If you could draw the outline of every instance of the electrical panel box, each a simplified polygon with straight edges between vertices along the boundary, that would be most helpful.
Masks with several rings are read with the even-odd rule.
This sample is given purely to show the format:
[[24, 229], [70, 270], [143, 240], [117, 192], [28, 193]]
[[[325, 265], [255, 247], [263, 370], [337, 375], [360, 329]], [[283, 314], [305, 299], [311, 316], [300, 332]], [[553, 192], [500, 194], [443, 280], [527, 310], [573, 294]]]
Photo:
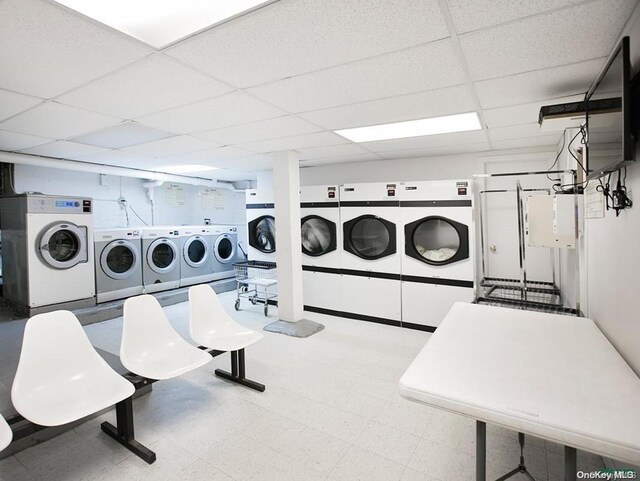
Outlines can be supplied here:
[[526, 232], [528, 245], [532, 247], [565, 248], [575, 249], [578, 229], [578, 219], [580, 196], [563, 194], [559, 195], [547, 196], [543, 195], [531, 196], [527, 198]]

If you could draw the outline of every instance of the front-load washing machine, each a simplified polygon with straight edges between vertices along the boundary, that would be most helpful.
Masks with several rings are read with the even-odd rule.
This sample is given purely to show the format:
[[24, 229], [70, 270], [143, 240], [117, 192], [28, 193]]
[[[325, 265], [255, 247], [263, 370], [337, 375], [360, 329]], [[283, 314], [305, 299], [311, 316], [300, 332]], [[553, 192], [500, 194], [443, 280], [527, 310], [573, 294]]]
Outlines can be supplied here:
[[94, 252], [96, 280], [96, 298], [98, 303], [106, 302], [138, 295], [143, 293], [142, 267], [143, 263], [141, 252], [141, 230], [132, 228], [117, 228], [106, 230], [95, 231], [95, 247]]
[[234, 277], [234, 269], [233, 264], [238, 261], [238, 242], [237, 227], [229, 225], [214, 225], [213, 228], [213, 270], [215, 279], [222, 279]]
[[180, 235], [181, 267], [180, 265], [180, 286], [188, 286], [208, 282], [214, 280], [212, 248], [213, 236], [212, 226], [181, 226], [179, 231]]
[[54, 308], [69, 308], [95, 305], [95, 285], [93, 251], [92, 200], [88, 198], [22, 194], [0, 198], [0, 215], [2, 232], [3, 294], [8, 301], [27, 308], [29, 315], [51, 309], [37, 309], [46, 306], [59, 305]]
[[179, 229], [175, 227], [151, 227], [142, 229], [142, 254], [144, 258], [143, 267], [143, 283], [145, 293], [151, 293], [176, 288], [180, 286], [180, 266]]
[[274, 202], [272, 197], [260, 190], [252, 189], [246, 191], [246, 207], [248, 231], [248, 256], [249, 260], [254, 260], [276, 262], [276, 234], [275, 211]]
[[309, 311], [340, 315], [340, 253], [342, 241], [342, 232], [340, 226], [339, 188], [336, 184], [331, 186], [309, 186], [301, 187], [300, 194], [301, 206], [301, 236], [304, 308]]
[[467, 180], [408, 182], [400, 186], [400, 202], [402, 217], [401, 235], [402, 263], [402, 326], [430, 330], [435, 329], [455, 302], [471, 302], [474, 297], [474, 236], [471, 181]]
[[353, 318], [399, 326], [401, 321], [400, 247], [398, 243], [398, 231], [401, 227], [400, 211], [397, 188], [398, 183], [367, 183], [343, 185], [340, 189], [340, 221], [342, 225], [342, 250], [340, 254], [341, 264], [340, 303], [343, 316]]

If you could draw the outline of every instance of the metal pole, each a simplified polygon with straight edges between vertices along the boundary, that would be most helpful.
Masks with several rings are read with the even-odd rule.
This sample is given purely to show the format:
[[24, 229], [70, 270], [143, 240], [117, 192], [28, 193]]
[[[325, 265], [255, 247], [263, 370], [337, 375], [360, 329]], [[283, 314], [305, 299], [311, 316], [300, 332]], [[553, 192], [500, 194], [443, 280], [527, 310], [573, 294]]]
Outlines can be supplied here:
[[476, 422], [476, 481], [486, 481], [486, 423], [478, 420]]
[[526, 265], [525, 242], [525, 232], [523, 208], [522, 195], [522, 189], [519, 179], [516, 182], [517, 210], [518, 216], [519, 252], [521, 276], [521, 281], [522, 295], [524, 300], [527, 300], [527, 286]]

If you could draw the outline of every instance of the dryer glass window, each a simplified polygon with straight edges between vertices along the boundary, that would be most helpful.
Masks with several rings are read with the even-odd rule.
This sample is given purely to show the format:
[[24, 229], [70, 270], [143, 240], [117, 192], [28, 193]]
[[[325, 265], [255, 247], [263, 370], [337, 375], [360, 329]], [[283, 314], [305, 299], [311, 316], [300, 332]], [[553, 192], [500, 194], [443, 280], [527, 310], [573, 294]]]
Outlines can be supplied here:
[[390, 234], [387, 228], [381, 220], [373, 217], [366, 217], [355, 223], [351, 231], [351, 244], [358, 254], [365, 258], [375, 258], [381, 255], [388, 249], [390, 241]]
[[457, 231], [453, 225], [445, 220], [440, 218], [432, 218], [426, 220], [417, 226], [414, 232], [413, 239], [413, 244], [417, 252], [425, 259], [434, 262], [446, 262], [455, 256], [458, 252], [460, 248], [460, 237]]
[[252, 233], [257, 244], [256, 248], [262, 252], [268, 253], [275, 252], [276, 247], [275, 232], [275, 219], [270, 216], [265, 216], [256, 224], [254, 232]]
[[106, 262], [109, 269], [116, 274], [121, 274], [130, 270], [133, 266], [135, 262], [135, 255], [131, 249], [125, 246], [116, 246], [109, 250], [106, 258]]
[[189, 258], [192, 262], [197, 263], [202, 261], [206, 253], [206, 247], [202, 240], [196, 239], [190, 243], [187, 250], [187, 254]]
[[302, 223], [301, 230], [301, 235], [303, 251], [313, 256], [318, 256], [324, 254], [330, 250], [332, 239], [332, 234], [330, 226], [325, 220], [318, 217], [313, 218], [309, 218]]
[[156, 246], [153, 251], [152, 256], [152, 260], [155, 266], [159, 268], [166, 268], [170, 266], [174, 260], [175, 256], [174, 252], [172, 248], [169, 244], [164, 243]]
[[222, 238], [218, 244], [217, 249], [218, 255], [221, 259], [226, 260], [232, 255], [233, 251], [233, 246], [231, 241], [227, 238]]
[[49, 253], [54, 260], [60, 262], [66, 262], [74, 258], [78, 253], [80, 246], [80, 241], [76, 235], [69, 230], [61, 229], [52, 234], [47, 244], [47, 248]]

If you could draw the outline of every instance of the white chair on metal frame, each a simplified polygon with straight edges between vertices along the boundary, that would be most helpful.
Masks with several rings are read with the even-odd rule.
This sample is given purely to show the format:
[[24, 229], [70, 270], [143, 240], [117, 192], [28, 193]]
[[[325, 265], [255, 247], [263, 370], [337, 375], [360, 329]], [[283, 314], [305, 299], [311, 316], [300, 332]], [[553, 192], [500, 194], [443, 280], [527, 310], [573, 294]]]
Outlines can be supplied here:
[[10, 427], [4, 418], [4, 417], [0, 416], [0, 451], [4, 450], [11, 442], [13, 438], [13, 433]]
[[[118, 429], [105, 422], [101, 429], [121, 444], [150, 463], [155, 461], [155, 454], [135, 441], [133, 434], [133, 422], [132, 415], [125, 419], [121, 414], [123, 407], [130, 403], [135, 390], [133, 384], [114, 371], [93, 347], [80, 323], [73, 313], [62, 310], [32, 316], [26, 323], [21, 353], [11, 392], [12, 401], [15, 408], [24, 418], [39, 426], [58, 426], [76, 421], [116, 404]], [[111, 432], [105, 429], [105, 425], [111, 426]]]
[[126, 300], [124, 304], [123, 329], [120, 353], [121, 361], [125, 367], [133, 373], [150, 379], [159, 380], [173, 378], [207, 364], [213, 359], [208, 353], [193, 346], [187, 342], [173, 329], [157, 299], [150, 295], [140, 295]]
[[203, 284], [189, 288], [189, 320], [190, 334], [193, 340], [205, 348], [223, 352], [230, 351], [231, 359], [231, 373], [217, 368], [215, 374], [230, 381], [238, 383], [261, 392], [265, 390], [265, 386], [261, 384], [246, 378], [245, 373], [245, 362], [244, 349], [263, 338], [262, 334], [242, 326], [236, 322], [228, 315], [214, 291], [209, 285]]

